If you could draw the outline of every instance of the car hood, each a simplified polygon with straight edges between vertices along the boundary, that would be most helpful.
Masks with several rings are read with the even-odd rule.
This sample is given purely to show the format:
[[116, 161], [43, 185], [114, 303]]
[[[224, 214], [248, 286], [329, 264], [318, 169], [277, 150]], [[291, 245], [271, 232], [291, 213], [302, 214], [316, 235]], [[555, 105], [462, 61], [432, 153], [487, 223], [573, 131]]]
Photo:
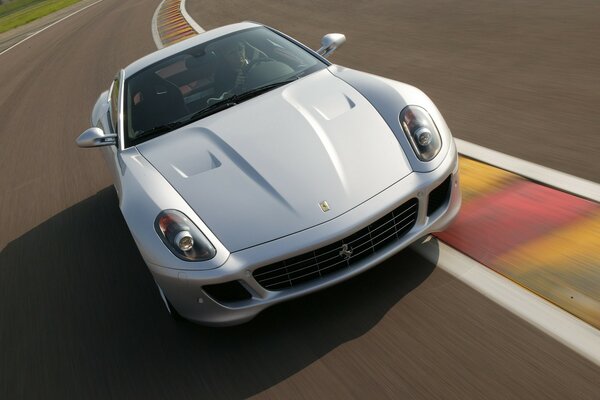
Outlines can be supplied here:
[[403, 151], [392, 132], [371, 104], [356, 90], [327, 71], [323, 70], [138, 146], [138, 150], [169, 182], [227, 248], [233, 252], [282, 237], [328, 221], [363, 203], [410, 173], [411, 169]]

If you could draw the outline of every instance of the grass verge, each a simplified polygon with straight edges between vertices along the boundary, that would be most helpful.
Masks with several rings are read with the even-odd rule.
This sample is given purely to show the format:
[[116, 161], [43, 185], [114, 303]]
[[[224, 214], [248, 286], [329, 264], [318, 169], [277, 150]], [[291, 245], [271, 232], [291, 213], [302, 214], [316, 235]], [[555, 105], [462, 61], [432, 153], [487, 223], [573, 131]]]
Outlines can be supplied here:
[[82, 0], [14, 0], [0, 6], [0, 33], [2, 33], [35, 20], [78, 2]]

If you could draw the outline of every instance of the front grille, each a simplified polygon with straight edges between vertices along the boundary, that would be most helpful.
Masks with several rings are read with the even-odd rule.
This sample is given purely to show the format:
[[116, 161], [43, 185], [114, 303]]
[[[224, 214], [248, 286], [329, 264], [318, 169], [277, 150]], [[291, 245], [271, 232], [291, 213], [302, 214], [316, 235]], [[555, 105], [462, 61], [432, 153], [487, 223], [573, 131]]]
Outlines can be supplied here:
[[429, 216], [446, 204], [450, 193], [452, 174], [445, 179], [443, 183], [430, 192], [429, 196], [428, 207], [428, 211], [427, 215]]
[[411, 199], [383, 217], [355, 233], [343, 239], [313, 251], [285, 260], [256, 269], [253, 274], [258, 283], [267, 290], [276, 291], [292, 287], [301, 283], [314, 280], [339, 270], [347, 268], [389, 244], [398, 240], [412, 228], [416, 221], [418, 210], [418, 199]]

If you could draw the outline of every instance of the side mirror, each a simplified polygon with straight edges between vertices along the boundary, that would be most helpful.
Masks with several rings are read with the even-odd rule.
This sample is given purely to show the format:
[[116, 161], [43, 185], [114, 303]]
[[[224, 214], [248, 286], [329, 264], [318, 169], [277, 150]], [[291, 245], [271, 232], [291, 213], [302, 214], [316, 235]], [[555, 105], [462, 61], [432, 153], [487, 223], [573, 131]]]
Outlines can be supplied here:
[[117, 134], [105, 134], [102, 129], [96, 127], [92, 127], [83, 132], [77, 139], [76, 142], [78, 146], [84, 148], [105, 146], [117, 144], [116, 143]]
[[329, 33], [324, 36], [321, 41], [321, 48], [316, 52], [326, 58], [344, 43], [346, 39], [345, 35], [338, 33]]

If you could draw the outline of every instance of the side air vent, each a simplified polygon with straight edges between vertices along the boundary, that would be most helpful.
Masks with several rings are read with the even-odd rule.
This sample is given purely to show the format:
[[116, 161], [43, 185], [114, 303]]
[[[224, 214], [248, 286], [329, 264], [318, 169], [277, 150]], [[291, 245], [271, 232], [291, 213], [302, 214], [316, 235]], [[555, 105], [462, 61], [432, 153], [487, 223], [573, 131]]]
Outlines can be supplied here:
[[203, 290], [213, 299], [220, 303], [231, 303], [244, 300], [247, 300], [251, 298], [251, 294], [244, 288], [238, 280], [224, 283], [212, 285], [207, 285], [203, 286]]
[[427, 215], [430, 216], [446, 204], [449, 198], [451, 181], [452, 176], [450, 175], [445, 181], [429, 193], [428, 210]]

